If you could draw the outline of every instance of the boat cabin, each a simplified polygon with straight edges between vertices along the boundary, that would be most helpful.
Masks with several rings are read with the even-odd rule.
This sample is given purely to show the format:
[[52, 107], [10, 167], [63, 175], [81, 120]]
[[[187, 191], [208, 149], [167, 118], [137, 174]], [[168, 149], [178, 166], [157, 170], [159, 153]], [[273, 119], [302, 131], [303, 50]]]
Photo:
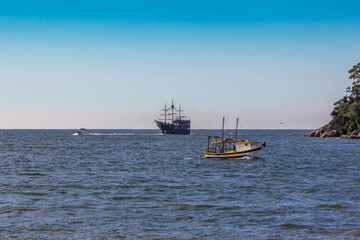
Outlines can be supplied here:
[[207, 152], [221, 153], [232, 152], [230, 151], [235, 151], [239, 152], [240, 151], [244, 151], [253, 149], [258, 148], [260, 147], [261, 143], [253, 141], [246, 140], [240, 141], [242, 142], [237, 142], [233, 139], [227, 138], [229, 139], [221, 139], [221, 137], [213, 136], [208, 136], [208, 145]]
[[235, 141], [232, 139], [222, 139], [221, 137], [215, 136], [208, 136], [208, 147], [207, 151], [210, 152], [219, 153], [223, 153], [229, 151], [235, 150], [235, 146], [233, 144]]

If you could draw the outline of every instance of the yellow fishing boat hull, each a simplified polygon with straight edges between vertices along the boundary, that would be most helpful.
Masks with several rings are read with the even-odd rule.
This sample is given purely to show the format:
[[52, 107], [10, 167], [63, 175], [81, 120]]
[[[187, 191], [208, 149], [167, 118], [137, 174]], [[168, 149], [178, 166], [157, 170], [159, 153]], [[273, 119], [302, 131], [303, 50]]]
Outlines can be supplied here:
[[216, 152], [208, 151], [204, 152], [205, 157], [208, 158], [251, 158], [251, 159], [260, 157], [262, 148], [265, 147], [265, 143], [264, 143], [259, 147], [250, 149], [239, 151], [234, 150], [230, 151], [222, 152]]

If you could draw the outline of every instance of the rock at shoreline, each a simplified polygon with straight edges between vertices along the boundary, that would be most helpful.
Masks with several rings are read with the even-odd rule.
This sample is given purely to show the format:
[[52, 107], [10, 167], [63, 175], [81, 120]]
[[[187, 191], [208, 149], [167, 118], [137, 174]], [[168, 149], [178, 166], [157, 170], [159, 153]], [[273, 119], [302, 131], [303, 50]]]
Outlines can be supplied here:
[[360, 131], [355, 131], [353, 132], [349, 135], [340, 135], [333, 127], [328, 124], [327, 124], [322, 127], [318, 129], [316, 129], [306, 134], [305, 133], [305, 137], [311, 137], [330, 138], [341, 138], [356, 139], [360, 139]]
[[341, 138], [356, 139], [360, 139], [360, 131], [355, 131], [349, 135], [345, 135], [341, 136]]
[[305, 135], [307, 137], [319, 137], [323, 138], [338, 137], [341, 135], [339, 134], [338, 134], [336, 130], [335, 130], [328, 124], [327, 124], [322, 127], [318, 129], [316, 129], [310, 132]]

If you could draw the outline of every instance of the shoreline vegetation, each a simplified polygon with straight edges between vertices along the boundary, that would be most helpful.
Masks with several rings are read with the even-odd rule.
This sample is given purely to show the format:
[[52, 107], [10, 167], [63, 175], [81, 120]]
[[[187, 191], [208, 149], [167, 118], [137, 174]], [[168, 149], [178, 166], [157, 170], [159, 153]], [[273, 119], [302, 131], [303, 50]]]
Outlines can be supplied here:
[[334, 138], [360, 139], [360, 63], [355, 65], [348, 71], [350, 75], [349, 77], [352, 81], [352, 87], [347, 87], [346, 92], [350, 93], [338, 101], [334, 103], [334, 110], [330, 113], [333, 119], [327, 124], [304, 135], [306, 137]]

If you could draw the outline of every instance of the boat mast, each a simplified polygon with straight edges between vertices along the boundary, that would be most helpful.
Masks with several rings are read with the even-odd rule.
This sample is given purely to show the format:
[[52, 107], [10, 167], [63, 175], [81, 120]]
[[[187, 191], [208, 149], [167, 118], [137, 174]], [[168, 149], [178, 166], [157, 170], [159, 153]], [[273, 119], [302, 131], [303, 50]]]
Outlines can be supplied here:
[[222, 140], [224, 140], [224, 127], [225, 117], [223, 117], [222, 128]]
[[211, 136], [208, 136], [208, 148], [207, 148], [209, 152], [210, 146], [210, 144]]
[[239, 118], [237, 118], [236, 121], [236, 126], [235, 139], [235, 143], [237, 140], [237, 136], [238, 126]]
[[172, 100], [171, 110], [172, 112], [172, 122], [174, 122], [174, 100]]
[[166, 118], [167, 114], [167, 110], [168, 110], [166, 105], [165, 103], [165, 108], [161, 110], [164, 110], [164, 114], [160, 114], [163, 115], [164, 115], [164, 120], [165, 124], [167, 120]]

